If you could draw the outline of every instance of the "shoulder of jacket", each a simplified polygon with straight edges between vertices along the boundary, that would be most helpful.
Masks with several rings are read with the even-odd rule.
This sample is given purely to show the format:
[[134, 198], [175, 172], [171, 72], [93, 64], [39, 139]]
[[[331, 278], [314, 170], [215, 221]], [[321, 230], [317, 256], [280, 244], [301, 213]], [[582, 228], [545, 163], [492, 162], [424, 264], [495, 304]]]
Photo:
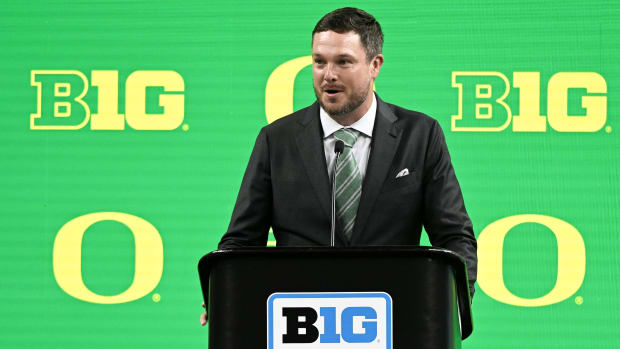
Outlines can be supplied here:
[[387, 106], [394, 114], [398, 118], [397, 122], [402, 125], [418, 125], [427, 127], [432, 128], [438, 126], [438, 121], [434, 118], [424, 113], [404, 108], [397, 105], [392, 104], [384, 102]]
[[263, 132], [267, 132], [268, 134], [277, 133], [284, 131], [290, 131], [290, 128], [295, 126], [301, 124], [306, 115], [307, 110], [311, 108], [311, 106], [309, 106], [298, 110], [292, 113], [282, 117], [263, 127]]

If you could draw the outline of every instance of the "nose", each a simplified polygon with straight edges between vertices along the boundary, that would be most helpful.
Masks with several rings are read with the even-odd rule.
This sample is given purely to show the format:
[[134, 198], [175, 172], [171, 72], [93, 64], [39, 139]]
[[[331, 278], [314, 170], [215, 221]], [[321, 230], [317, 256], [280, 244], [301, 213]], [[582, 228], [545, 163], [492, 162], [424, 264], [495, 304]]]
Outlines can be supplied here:
[[324, 80], [331, 82], [333, 82], [337, 80], [337, 75], [335, 71], [334, 66], [333, 64], [327, 64], [326, 70], [325, 71]]

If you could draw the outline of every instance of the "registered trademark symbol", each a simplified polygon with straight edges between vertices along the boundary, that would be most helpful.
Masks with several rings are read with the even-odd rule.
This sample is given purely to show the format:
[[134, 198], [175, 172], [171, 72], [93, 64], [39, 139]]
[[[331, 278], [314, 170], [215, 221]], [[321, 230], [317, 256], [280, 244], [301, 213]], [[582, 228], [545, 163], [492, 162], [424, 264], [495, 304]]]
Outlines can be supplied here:
[[160, 302], [161, 298], [161, 295], [159, 293], [155, 293], [154, 295], [153, 293], [152, 300], [157, 303]]
[[575, 296], [575, 303], [578, 305], [582, 305], [583, 303], [583, 298], [581, 296], [577, 296], [576, 298]]
[[608, 126], [605, 127], [606, 134], [607, 133], [611, 133], [612, 131], [612, 127], [608, 125]]
[[188, 131], [189, 129], [189, 125], [187, 124], [183, 124], [182, 127], [183, 131]]

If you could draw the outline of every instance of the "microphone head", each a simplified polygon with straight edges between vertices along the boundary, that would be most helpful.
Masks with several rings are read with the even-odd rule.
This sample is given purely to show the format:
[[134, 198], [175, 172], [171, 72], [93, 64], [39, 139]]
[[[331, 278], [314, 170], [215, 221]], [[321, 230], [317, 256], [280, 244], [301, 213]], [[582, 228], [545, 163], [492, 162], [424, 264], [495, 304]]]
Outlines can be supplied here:
[[344, 149], [344, 145], [343, 141], [339, 140], [337, 140], [335, 144], [334, 151], [336, 153], [342, 153]]

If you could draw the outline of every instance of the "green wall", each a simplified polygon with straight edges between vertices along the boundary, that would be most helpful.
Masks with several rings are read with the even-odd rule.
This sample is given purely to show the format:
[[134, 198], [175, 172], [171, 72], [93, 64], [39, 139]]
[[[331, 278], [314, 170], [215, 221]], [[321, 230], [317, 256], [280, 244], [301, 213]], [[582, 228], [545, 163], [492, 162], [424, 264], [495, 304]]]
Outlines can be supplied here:
[[[0, 7], [0, 67], [2, 75], [0, 129], [0, 301], [1, 348], [136, 348], [207, 347], [208, 330], [198, 324], [201, 296], [196, 267], [199, 257], [214, 249], [226, 228], [250, 151], [260, 128], [267, 124], [266, 104], [282, 105], [278, 99], [266, 99], [268, 78], [281, 64], [310, 54], [310, 33], [318, 18], [333, 9], [353, 4], [375, 15], [385, 31], [385, 62], [375, 88], [383, 100], [432, 115], [441, 124], [481, 247], [481, 281], [473, 305], [475, 330], [463, 348], [616, 348], [620, 277], [618, 226], [620, 210], [618, 96], [620, 77], [620, 4], [612, 1], [570, 1], [356, 2], [220, 1], [10, 2]], [[293, 109], [312, 104], [311, 69], [306, 66], [294, 81]], [[72, 100], [88, 86], [82, 104]], [[462, 119], [451, 124], [461, 105]], [[507, 91], [503, 106], [495, 100]], [[462, 99], [454, 82], [462, 84]], [[476, 104], [483, 117], [475, 118]], [[501, 219], [517, 216], [511, 224]], [[484, 119], [490, 105], [493, 115]]]

